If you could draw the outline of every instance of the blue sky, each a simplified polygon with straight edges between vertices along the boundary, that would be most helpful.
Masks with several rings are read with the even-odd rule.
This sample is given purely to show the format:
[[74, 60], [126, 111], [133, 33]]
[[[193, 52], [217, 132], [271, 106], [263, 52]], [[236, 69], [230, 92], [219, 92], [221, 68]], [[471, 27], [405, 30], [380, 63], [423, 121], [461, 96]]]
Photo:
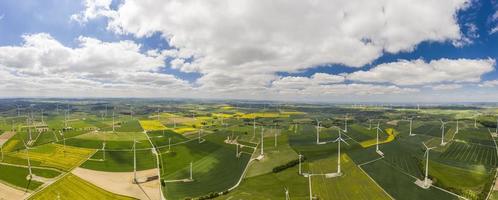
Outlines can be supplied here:
[[[294, 94], [302, 95], [295, 100], [310, 100], [333, 101], [340, 99], [343, 94], [365, 101], [377, 101], [378, 95], [389, 95], [400, 101], [407, 101], [406, 95], [425, 96], [421, 101], [429, 101], [436, 94], [447, 95], [449, 101], [491, 101], [495, 97], [488, 94], [498, 83], [493, 83], [498, 77], [494, 61], [498, 56], [498, 33], [491, 33], [498, 23], [493, 17], [497, 10], [496, 1], [475, 1], [463, 2], [448, 13], [432, 5], [421, 5], [430, 7], [443, 18], [453, 19], [458, 31], [445, 19], [428, 28], [427, 35], [406, 43], [395, 40], [403, 47], [391, 49], [389, 40], [382, 31], [366, 32], [363, 37], [369, 37], [357, 52], [365, 54], [355, 59], [342, 56], [340, 52], [344, 47], [333, 44], [316, 47], [309, 55], [296, 49], [301, 47], [313, 49], [313, 38], [300, 38], [291, 33], [284, 32], [290, 27], [284, 22], [275, 20], [277, 28], [271, 27], [274, 18], [287, 16], [287, 11], [293, 11], [293, 4], [287, 10], [277, 11], [273, 16], [268, 13], [268, 22], [257, 23], [256, 15], [267, 15], [254, 12], [251, 6], [263, 10], [282, 5], [259, 4], [242, 7], [227, 2], [227, 6], [240, 8], [245, 15], [235, 15], [241, 24], [235, 24], [231, 21], [201, 8], [205, 6], [213, 9], [207, 2], [200, 6], [199, 17], [195, 13], [182, 19], [183, 15], [165, 12], [131, 1], [88, 0], [84, 1], [65, 0], [25, 1], [6, 0], [0, 2], [0, 46], [22, 48], [27, 42], [23, 35], [47, 34], [50, 40], [56, 41], [65, 48], [76, 50], [82, 47], [81, 37], [96, 39], [102, 43], [109, 44], [130, 41], [140, 47], [137, 58], [145, 61], [129, 65], [150, 65], [145, 69], [130, 69], [125, 62], [115, 63], [124, 67], [114, 73], [126, 77], [125, 71], [145, 73], [157, 80], [138, 87], [152, 89], [156, 86], [166, 93], [184, 93], [186, 97], [227, 98], [286, 99]], [[396, 80], [376, 80], [380, 75], [364, 74], [360, 76], [354, 73], [360, 71], [369, 72], [385, 63], [396, 65], [399, 60], [413, 62], [419, 58], [428, 63], [442, 59], [474, 61], [469, 67], [482, 63], [476, 61], [491, 60], [489, 68], [478, 68], [484, 71], [472, 77], [461, 76], [464, 81], [443, 78], [415, 83], [402, 83]], [[74, 70], [68, 66], [67, 71], [57, 76], [47, 66], [47, 71], [54, 79], [70, 75], [79, 81], [92, 80], [92, 87], [101, 83], [114, 83], [119, 86], [133, 87], [133, 82], [100, 79], [100, 74], [83, 70]], [[287, 47], [271, 37], [255, 38], [254, 34], [245, 35], [247, 30], [291, 38], [287, 56], [283, 51], [265, 52]], [[25, 92], [4, 91], [5, 96], [56, 96], [53, 88], [46, 88], [44, 94], [33, 92], [35, 86], [25, 86]], [[30, 78], [16, 79], [21, 73], [29, 74], [34, 72], [20, 71], [13, 72], [10, 62], [3, 63], [0, 55], [0, 65], [13, 77], [5, 78], [23, 82]], [[105, 89], [99, 88], [99, 93], [91, 96], [138, 96], [142, 94], [111, 92], [107, 93]], [[457, 94], [478, 89], [485, 95], [475, 99], [465, 99]], [[368, 87], [395, 86], [393, 94], [382, 88], [377, 88], [381, 92], [365, 93]], [[314, 21], [305, 21], [297, 26], [324, 27]], [[407, 19], [411, 30], [422, 30], [416, 25], [416, 19]], [[319, 54], [324, 56], [300, 62], [299, 56], [313, 56]], [[352, 37], [345, 32], [337, 33], [341, 37], [350, 38], [362, 33], [360, 28]], [[319, 80], [312, 78], [323, 73], [330, 76]], [[355, 93], [355, 87], [347, 84], [357, 84], [364, 88]], [[151, 50], [162, 54], [158, 56], [146, 55]], [[192, 8], [187, 0], [181, 7], [185, 9]], [[369, 41], [377, 47], [374, 52], [369, 49]], [[444, 90], [428, 90], [444, 84]], [[339, 87], [353, 92], [335, 92]], [[94, 14], [88, 16], [83, 12], [94, 9]], [[176, 19], [183, 20], [184, 28], [177, 24]], [[305, 36], [307, 31], [312, 35], [314, 30], [300, 30]], [[170, 1], [164, 1], [164, 9], [168, 9]], [[75, 20], [73, 16], [83, 16], [85, 20]], [[34, 63], [33, 67], [39, 70], [44, 67]], [[157, 92], [149, 92], [145, 96], [156, 96]], [[347, 18], [344, 22], [338, 21], [339, 25], [348, 25]], [[129, 13], [137, 15], [145, 11], [143, 15], [127, 17]], [[322, 30], [335, 34], [338, 30]], [[381, 5], [387, 8], [396, 8], [392, 5]], [[239, 41], [253, 39], [251, 42], [244, 43]], [[230, 31], [239, 28], [245, 32]], [[224, 23], [232, 26], [225, 30]], [[344, 8], [345, 13], [355, 13]], [[200, 15], [212, 16], [204, 19]], [[151, 19], [161, 21], [154, 24]], [[219, 33], [226, 36], [212, 36]], [[324, 25], [332, 25], [325, 20]], [[324, 35], [324, 40], [331, 39]], [[350, 55], [357, 53], [351, 50]], [[165, 76], [167, 81], [161, 82]], [[422, 17], [415, 15], [411, 18]], [[170, 39], [176, 40], [171, 44]], [[172, 95], [158, 95], [168, 97]]]

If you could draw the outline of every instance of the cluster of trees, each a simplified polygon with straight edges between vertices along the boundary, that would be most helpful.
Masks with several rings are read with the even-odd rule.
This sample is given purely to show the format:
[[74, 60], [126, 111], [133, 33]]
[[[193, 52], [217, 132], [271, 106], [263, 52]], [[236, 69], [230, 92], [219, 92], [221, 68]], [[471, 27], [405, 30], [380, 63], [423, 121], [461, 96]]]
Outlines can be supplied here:
[[[227, 191], [226, 191], [219, 193], [213, 192], [207, 195], [203, 196], [201, 196], [194, 199], [198, 200], [204, 200], [213, 199], [222, 195], [225, 195], [229, 193], [228, 189]], [[186, 198], [184, 199], [186, 200], [192, 200], [195, 198], [188, 197]]]
[[[275, 167], [272, 169], [273, 173], [277, 173], [289, 168], [293, 167], [299, 164], [299, 159], [294, 159], [296, 160], [293, 160], [283, 165], [282, 165]], [[301, 161], [304, 161], [306, 158], [303, 156]]]

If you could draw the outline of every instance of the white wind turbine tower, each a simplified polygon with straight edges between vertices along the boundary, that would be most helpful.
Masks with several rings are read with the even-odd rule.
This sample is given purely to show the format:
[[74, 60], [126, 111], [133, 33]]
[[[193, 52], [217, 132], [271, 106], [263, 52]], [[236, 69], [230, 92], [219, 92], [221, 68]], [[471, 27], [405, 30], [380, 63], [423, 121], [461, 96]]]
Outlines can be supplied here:
[[328, 178], [337, 177], [342, 175], [341, 168], [341, 152], [340, 150], [341, 146], [341, 142], [345, 142], [344, 143], [349, 145], [343, 138], [342, 140], [341, 131], [339, 128], [338, 131], [339, 135], [337, 139], [332, 142], [338, 142], [338, 157], [337, 164], [338, 164], [337, 168], [337, 172], [335, 173], [326, 174], [326, 178]]
[[112, 131], [114, 134], [115, 130], [115, 114], [113, 110], [112, 117]]
[[[456, 122], [456, 129], [455, 134], [458, 133], [459, 133], [459, 119], [457, 119]], [[497, 120], [497, 126], [498, 124], [498, 118]], [[497, 127], [498, 129], [498, 126]]]
[[321, 122], [316, 119], [317, 124], [316, 127], [316, 143], [319, 144], [320, 144], [320, 136], [319, 138], [320, 126]]
[[298, 171], [299, 175], [302, 175], [302, 169], [301, 165], [302, 161], [302, 156], [300, 152], [298, 156], [299, 164], [299, 168], [298, 166], [299, 172]]
[[24, 141], [25, 140], [22, 140], [26, 150], [27, 155], [28, 167], [29, 174], [27, 178], [29, 180], [31, 180], [33, 176], [31, 165], [29, 153], [29, 148]]
[[133, 182], [136, 184], [138, 184], [137, 177], [136, 162], [136, 143], [137, 143], [136, 139], [134, 139], [133, 148], [134, 160], [133, 158], [134, 162], [133, 164], [134, 168], [134, 175]]
[[421, 187], [425, 189], [427, 189], [431, 186], [432, 182], [433, 181], [428, 178], [428, 172], [429, 156], [429, 152], [430, 150], [436, 148], [434, 147], [429, 148], [426, 144], [422, 142], [426, 150], [424, 154], [425, 158], [426, 156], [425, 172], [425, 176], [423, 181], [418, 179], [417, 180], [415, 183]]
[[440, 145], [443, 146], [446, 144], [444, 141], [445, 125], [447, 122], [443, 122], [440, 118], [441, 125], [440, 129], [442, 130], [441, 143]]
[[285, 198], [286, 200], [290, 200], [289, 191], [287, 187], [284, 187], [285, 193]]
[[278, 137], [277, 133], [277, 129], [275, 126], [274, 133], [274, 147], [277, 147], [278, 138], [276, 137]]
[[105, 161], [105, 152], [106, 142], [104, 141], [102, 145], [103, 157], [103, 161]]
[[409, 120], [410, 124], [409, 131], [409, 136], [412, 136], [417, 135], [412, 133], [412, 128], [413, 118], [410, 118]]
[[262, 127], [261, 130], [261, 142], [260, 140], [261, 145], [261, 149], [260, 156], [264, 156], [264, 127]]
[[253, 120], [253, 138], [255, 138], [256, 129], [255, 118], [257, 117], [254, 117]]
[[189, 180], [192, 181], [193, 181], [193, 162], [190, 162], [190, 173]]
[[26, 118], [27, 129], [28, 127], [29, 138], [28, 145], [32, 140], [32, 134], [31, 129], [30, 118], [29, 115], [27, 119]]
[[379, 145], [379, 131], [383, 131], [380, 128], [380, 123], [378, 122], [376, 129], [376, 151], [380, 156], [384, 156], [384, 154], [381, 150], [380, 152]]
[[344, 128], [344, 132], [347, 133], [348, 131], [348, 122], [347, 124], [348, 120], [347, 116], [346, 114], [344, 119], [345, 121]]

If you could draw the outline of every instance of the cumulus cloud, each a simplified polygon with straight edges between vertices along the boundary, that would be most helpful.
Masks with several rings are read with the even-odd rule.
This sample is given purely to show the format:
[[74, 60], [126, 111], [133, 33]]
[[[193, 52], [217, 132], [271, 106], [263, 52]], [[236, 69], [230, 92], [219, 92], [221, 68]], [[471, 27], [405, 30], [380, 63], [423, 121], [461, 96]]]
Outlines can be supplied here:
[[473, 82], [479, 82], [483, 74], [490, 72], [494, 70], [495, 60], [493, 59], [444, 59], [434, 60], [429, 62], [419, 59], [410, 61], [406, 60], [402, 60], [395, 62], [381, 64], [367, 71], [359, 71], [352, 73], [347, 76], [348, 79], [353, 81], [377, 83], [392, 83], [398, 85], [418, 85], [438, 83], [445, 83], [452, 82], [456, 83]]
[[[174, 89], [182, 89], [186, 90], [190, 88], [189, 83], [172, 75], [157, 73], [160, 68], [164, 67], [164, 61], [165, 55], [161, 52], [153, 50], [142, 53], [139, 45], [132, 41], [104, 42], [93, 38], [83, 37], [78, 38], [78, 46], [74, 48], [64, 46], [50, 35], [45, 33], [23, 35], [24, 42], [19, 46], [0, 46], [0, 83], [6, 91], [16, 87], [18, 95], [23, 92], [48, 94], [42, 91], [51, 91], [49, 95], [54, 95], [54, 91], [79, 91], [79, 95], [100, 95], [107, 96], [104, 91], [111, 91], [117, 88], [123, 88], [122, 92], [129, 95], [129, 88], [142, 88], [151, 91], [155, 90], [156, 95], [158, 89], [166, 89], [170, 91]], [[90, 91], [93, 93], [81, 93], [81, 91]]]
[[[139, 37], [145, 37], [158, 32], [173, 46], [177, 49], [179, 56], [170, 63], [174, 68], [187, 72], [198, 72], [206, 75], [201, 82], [221, 82], [210, 78], [225, 76], [226, 84], [230, 84], [230, 77], [241, 77], [245, 79], [240, 83], [247, 83], [247, 87], [260, 83], [249, 80], [258, 80], [262, 76], [275, 78], [272, 74], [279, 72], [292, 72], [308, 69], [321, 64], [342, 64], [353, 67], [360, 67], [373, 61], [385, 52], [394, 53], [413, 50], [421, 41], [443, 42], [450, 41], [456, 42], [463, 38], [455, 16], [457, 12], [467, 7], [468, 0], [421, 1], [411, 0], [362, 1], [357, 0], [317, 1], [284, 1], [225, 0], [219, 1], [193, 0], [176, 1], [172, 0], [152, 0], [146, 1], [126, 0], [116, 9], [111, 9], [108, 2], [96, 3], [96, 0], [87, 0], [86, 11], [78, 15], [87, 20], [103, 15], [109, 19], [108, 28], [118, 33], [129, 33]], [[264, 80], [266, 85], [272, 80]]]
[[494, 87], [498, 86], [498, 80], [487, 80], [489, 81], [485, 81], [478, 85], [480, 87]]
[[453, 90], [457, 89], [462, 88], [462, 85], [456, 84], [440, 84], [438, 85], [432, 86], [432, 89], [435, 90]]

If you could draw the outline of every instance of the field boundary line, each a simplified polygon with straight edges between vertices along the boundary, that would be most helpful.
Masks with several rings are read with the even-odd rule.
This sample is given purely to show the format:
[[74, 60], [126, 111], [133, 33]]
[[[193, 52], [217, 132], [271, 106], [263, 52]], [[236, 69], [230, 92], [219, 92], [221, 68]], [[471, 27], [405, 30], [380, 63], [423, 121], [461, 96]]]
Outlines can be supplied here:
[[246, 166], [238, 181], [235, 185], [228, 189], [228, 191], [232, 191], [234, 189], [238, 187], [244, 178], [250, 165], [255, 160], [253, 159], [252, 158], [257, 149], [255, 148], [254, 147], [253, 153], [252, 153]]
[[[498, 178], [498, 170], [495, 170], [495, 175], [494, 177], [493, 184], [492, 184], [490, 189], [485, 199], [488, 200], [490, 197], [494, 187], [496, 183], [496, 179]], [[495, 145], [495, 149], [498, 156], [498, 146], [495, 139], [493, 137], [491, 131], [490, 132], [488, 127], [488, 129], [489, 133]]]
[[363, 170], [361, 166], [363, 165], [377, 161], [385, 157], [381, 157], [376, 159], [366, 162], [368, 163], [364, 163], [360, 165], [358, 165], [354, 162], [355, 161], [351, 159], [351, 160], [368, 178], [384, 192], [387, 196], [393, 200], [395, 199], [382, 187], [367, 173]]
[[[51, 170], [59, 172], [62, 174], [63, 173], [64, 173], [66, 172], [55, 168], [46, 167], [38, 166], [31, 166], [32, 169], [38, 169]], [[28, 168], [29, 168], [29, 167], [25, 165], [21, 165], [8, 163], [2, 163], [4, 162], [0, 163], [0, 165], [6, 165], [15, 167]]]
[[52, 184], [53, 184], [59, 181], [63, 178], [70, 174], [72, 174], [72, 171], [76, 168], [80, 166], [85, 162], [95, 155], [97, 152], [98, 151], [93, 151], [95, 152], [88, 156], [87, 159], [82, 159], [78, 165], [76, 165], [72, 168], [63, 174], [62, 174], [55, 178], [54, 179], [51, 183], [46, 186], [42, 188], [40, 188], [36, 190], [27, 197], [25, 198], [27, 199], [31, 198], [31, 197], [47, 188], [48, 187]]
[[[160, 161], [159, 155], [160, 153], [157, 149], [157, 148], [153, 143], [151, 139], [147, 133], [147, 131], [144, 131], [144, 133], [146, 136], [151, 145], [154, 150], [156, 157], [157, 170], [159, 182], [160, 192], [160, 199], [162, 200], [167, 198], [164, 197], [163, 188], [161, 182], [161, 172], [159, 163]], [[141, 184], [137, 184], [147, 197], [150, 199], [150, 198], [146, 192], [143, 189], [140, 185]]]

